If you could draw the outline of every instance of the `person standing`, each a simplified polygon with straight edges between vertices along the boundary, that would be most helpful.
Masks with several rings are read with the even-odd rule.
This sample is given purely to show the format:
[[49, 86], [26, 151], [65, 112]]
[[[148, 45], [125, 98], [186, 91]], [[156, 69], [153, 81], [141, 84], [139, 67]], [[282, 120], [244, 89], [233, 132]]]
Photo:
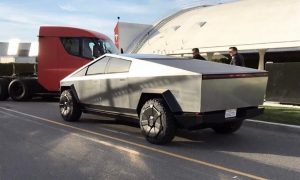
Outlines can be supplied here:
[[198, 48], [193, 48], [192, 51], [193, 55], [193, 59], [206, 60], [205, 58], [200, 55], [200, 52]]
[[241, 54], [238, 53], [238, 49], [235, 47], [230, 47], [229, 50], [229, 55], [231, 56], [231, 60], [230, 65], [242, 66], [245, 67], [245, 63], [244, 58]]

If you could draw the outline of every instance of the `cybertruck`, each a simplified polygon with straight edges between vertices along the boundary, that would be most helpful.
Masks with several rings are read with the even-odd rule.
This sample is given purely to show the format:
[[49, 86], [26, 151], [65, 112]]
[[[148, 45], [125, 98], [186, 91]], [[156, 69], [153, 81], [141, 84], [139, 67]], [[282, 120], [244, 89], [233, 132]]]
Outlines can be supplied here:
[[267, 72], [259, 70], [217, 63], [213, 62], [156, 55], [118, 55], [106, 54], [84, 66], [74, 72], [61, 81], [60, 111], [62, 118], [66, 121], [78, 121], [82, 113], [93, 113], [124, 117], [139, 120], [140, 127], [147, 141], [154, 144], [165, 144], [171, 141], [174, 137], [177, 128], [185, 128], [191, 130], [205, 128], [211, 128], [218, 133], [232, 133], [238, 130], [241, 126], [244, 119], [253, 117], [262, 113], [264, 109], [257, 107], [263, 103], [267, 80]]

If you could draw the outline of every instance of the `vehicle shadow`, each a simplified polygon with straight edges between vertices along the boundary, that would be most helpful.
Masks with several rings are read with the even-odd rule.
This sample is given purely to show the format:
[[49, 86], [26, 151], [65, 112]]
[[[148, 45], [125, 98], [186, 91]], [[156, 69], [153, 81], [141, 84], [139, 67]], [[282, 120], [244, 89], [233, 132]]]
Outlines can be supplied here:
[[[23, 101], [19, 101], [22, 103], [23, 102], [54, 102], [58, 103], [59, 101], [59, 97], [53, 97], [49, 96], [51, 97], [35, 97], [31, 99]], [[9, 98], [7, 101], [14, 102], [18, 103], [18, 101], [13, 101], [13, 100]]]
[[193, 131], [181, 130], [177, 131], [177, 136], [184, 138], [189, 140], [187, 141], [182, 141], [180, 140], [175, 142], [176, 145], [182, 146], [185, 148], [198, 148], [215, 151], [222, 152], [230, 152], [258, 154], [264, 154], [295, 157], [300, 157], [300, 152], [299, 148], [300, 144], [299, 135], [297, 139], [296, 135], [289, 135], [284, 133], [278, 132], [278, 133], [268, 130], [256, 129], [252, 127], [243, 127], [235, 133], [231, 134], [216, 134], [213, 130], [209, 129]]
[[[233, 134], [216, 134], [213, 130], [209, 129], [197, 130], [192, 131], [180, 129], [177, 131], [176, 138], [166, 147], [179, 147], [188, 150], [198, 151], [199, 150], [208, 150], [222, 152], [256, 153], [261, 154], [269, 154], [283, 156], [300, 157], [300, 149], [299, 151], [300, 144], [299, 137], [297, 138], [295, 134], [290, 136], [283, 133], [278, 132], [278, 133], [268, 130], [263, 130], [245, 126], [240, 129], [240, 130]], [[97, 118], [88, 118], [88, 117], [80, 120], [78, 123], [95, 124], [104, 124], [117, 125], [115, 126], [108, 126], [113, 130], [118, 130], [127, 133], [132, 133], [133, 130], [137, 135], [140, 133], [139, 126], [138, 122], [134, 121], [125, 120], [111, 119], [105, 118], [101, 120]], [[129, 126], [136, 129], [130, 130], [126, 128], [119, 127], [119, 125]]]
[[29, 102], [57, 102], [58, 104], [59, 100], [59, 97], [36, 97], [30, 100], [27, 101]]
[[111, 118], [99, 116], [98, 118], [94, 118], [86, 117], [81, 118], [77, 123], [80, 123], [103, 124], [120, 125], [124, 125], [129, 126], [135, 128], [139, 128], [139, 123], [133, 120], [123, 120], [116, 118]]

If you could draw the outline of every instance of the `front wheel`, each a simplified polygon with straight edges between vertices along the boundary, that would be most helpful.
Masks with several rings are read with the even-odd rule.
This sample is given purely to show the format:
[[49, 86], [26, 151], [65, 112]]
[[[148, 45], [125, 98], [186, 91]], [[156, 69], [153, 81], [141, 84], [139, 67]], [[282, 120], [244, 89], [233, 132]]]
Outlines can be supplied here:
[[161, 99], [151, 99], [147, 101], [146, 102], [141, 109], [140, 118], [140, 127], [147, 141], [153, 144], [166, 144], [170, 142], [171, 142], [175, 135], [176, 131], [176, 126], [174, 117], [172, 113], [169, 109], [165, 102]]
[[64, 120], [70, 122], [78, 121], [81, 116], [82, 112], [80, 108], [79, 102], [75, 99], [73, 94], [72, 94], [71, 90], [66, 90], [64, 91], [63, 91], [60, 97], [60, 104], [59, 106], [61, 115]]
[[212, 128], [216, 133], [223, 134], [228, 134], [233, 133], [240, 129], [241, 125], [242, 125], [243, 121], [238, 121], [234, 122], [224, 123], [216, 126]]

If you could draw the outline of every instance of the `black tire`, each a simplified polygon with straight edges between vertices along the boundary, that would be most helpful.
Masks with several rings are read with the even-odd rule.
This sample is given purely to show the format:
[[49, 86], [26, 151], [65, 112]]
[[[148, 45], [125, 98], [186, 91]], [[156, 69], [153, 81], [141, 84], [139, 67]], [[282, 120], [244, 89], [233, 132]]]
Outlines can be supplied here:
[[8, 89], [9, 95], [14, 101], [25, 101], [31, 99], [32, 95], [30, 87], [31, 87], [29, 81], [30, 80], [20, 79], [16, 79], [10, 82]]
[[0, 81], [0, 101], [4, 101], [8, 99], [9, 98], [8, 89], [9, 81], [6, 79], [1, 78]]
[[74, 122], [79, 120], [81, 116], [82, 112], [80, 105], [77, 101], [73, 94], [72, 94], [71, 90], [66, 90], [64, 91], [63, 91], [60, 97], [60, 104], [59, 106], [61, 115], [64, 120], [70, 122]]
[[147, 101], [146, 101], [141, 110], [140, 117], [140, 127], [147, 141], [153, 144], [160, 144], [158, 145], [166, 144], [170, 142], [171, 142], [174, 137], [175, 136], [177, 127], [176, 126], [174, 117], [172, 113], [169, 109], [164, 100], [160, 99], [151, 99]]
[[237, 122], [233, 122], [221, 124], [212, 128], [216, 133], [221, 134], [230, 134], [235, 132], [240, 129], [241, 125], [242, 125], [243, 121], [235, 121]]

